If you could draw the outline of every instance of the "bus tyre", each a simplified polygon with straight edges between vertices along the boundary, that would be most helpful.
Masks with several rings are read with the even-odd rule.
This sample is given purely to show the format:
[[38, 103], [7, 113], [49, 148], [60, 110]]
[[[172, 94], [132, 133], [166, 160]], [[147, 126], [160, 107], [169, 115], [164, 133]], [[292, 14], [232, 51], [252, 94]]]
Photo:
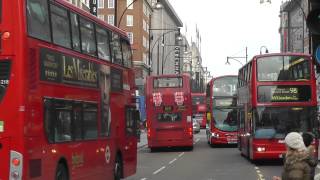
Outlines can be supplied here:
[[114, 180], [120, 180], [122, 178], [123, 166], [121, 158], [118, 154], [115, 161], [114, 174]]
[[66, 180], [70, 179], [68, 177], [68, 173], [66, 167], [63, 163], [59, 163], [57, 167], [55, 180]]

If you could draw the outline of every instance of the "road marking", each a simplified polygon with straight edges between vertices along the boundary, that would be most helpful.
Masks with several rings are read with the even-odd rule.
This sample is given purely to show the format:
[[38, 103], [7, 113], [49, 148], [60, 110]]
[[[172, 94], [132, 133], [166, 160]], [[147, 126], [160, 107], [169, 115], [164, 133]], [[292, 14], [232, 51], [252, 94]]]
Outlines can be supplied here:
[[164, 165], [163, 167], [162, 167], [154, 172], [153, 171], [153, 175], [155, 175], [162, 171], [162, 170], [166, 168]]
[[173, 160], [168, 163], [171, 164], [177, 160], [176, 158], [174, 159]]
[[147, 178], [143, 178], [140, 180], [147, 180]]
[[178, 155], [180, 157], [184, 155], [184, 152], [182, 152], [182, 153]]
[[198, 142], [200, 141], [200, 138], [199, 138], [195, 141]]
[[259, 169], [258, 167], [254, 167], [258, 176], [258, 180], [265, 180], [264, 176], [263, 175]]

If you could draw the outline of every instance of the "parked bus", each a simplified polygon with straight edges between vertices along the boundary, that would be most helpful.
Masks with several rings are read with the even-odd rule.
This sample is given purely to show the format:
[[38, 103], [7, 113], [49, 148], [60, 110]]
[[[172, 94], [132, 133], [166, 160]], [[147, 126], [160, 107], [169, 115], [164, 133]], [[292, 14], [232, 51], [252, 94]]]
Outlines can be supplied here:
[[0, 23], [1, 34], [0, 67], [0, 174], [0, 180], [13, 179], [17, 180], [26, 179], [60, 180], [77, 179], [119, 179], [136, 173], [137, 155], [136, 120], [139, 119], [135, 104], [135, 87], [131, 56], [131, 48], [126, 33], [106, 23], [63, 0], [1, 0]]
[[316, 82], [314, 68], [311, 57], [303, 54], [283, 53], [277, 54], [269, 54], [256, 56], [249, 62], [239, 70], [238, 92], [239, 120], [239, 126], [238, 147], [242, 154], [252, 160], [267, 159], [279, 159], [286, 150], [284, 140], [286, 134], [293, 131], [298, 132], [312, 132], [316, 137], [318, 136], [317, 109]]
[[147, 77], [146, 88], [146, 100], [147, 122], [147, 132], [148, 146], [153, 152], [156, 148], [163, 147], [186, 147], [193, 148], [193, 135], [192, 112], [191, 96], [190, 77], [186, 74], [181, 75], [169, 75], [151, 76]]
[[205, 128], [206, 126], [207, 121], [206, 116], [206, 97], [205, 93], [191, 93], [192, 99], [192, 111], [193, 113], [192, 118], [197, 121], [200, 125], [200, 128]]
[[207, 112], [208, 124], [206, 131], [207, 138], [208, 144], [212, 146], [216, 145], [229, 144], [237, 144], [237, 120], [236, 91], [237, 87], [238, 77], [233, 75], [227, 75], [214, 78], [210, 80], [207, 86], [206, 92], [208, 113]]

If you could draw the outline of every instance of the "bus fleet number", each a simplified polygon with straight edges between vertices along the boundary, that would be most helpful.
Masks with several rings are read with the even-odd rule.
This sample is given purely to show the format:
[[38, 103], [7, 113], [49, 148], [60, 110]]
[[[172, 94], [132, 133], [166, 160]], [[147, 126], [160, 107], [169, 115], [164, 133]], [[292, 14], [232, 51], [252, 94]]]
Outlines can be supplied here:
[[8, 85], [9, 84], [9, 80], [0, 80], [0, 85]]

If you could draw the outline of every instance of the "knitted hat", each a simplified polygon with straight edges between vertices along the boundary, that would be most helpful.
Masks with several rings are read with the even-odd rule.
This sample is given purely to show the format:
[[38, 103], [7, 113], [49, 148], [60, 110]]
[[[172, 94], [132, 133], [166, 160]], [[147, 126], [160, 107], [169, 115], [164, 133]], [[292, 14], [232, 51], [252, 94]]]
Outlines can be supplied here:
[[298, 133], [296, 132], [292, 132], [288, 134], [287, 135], [285, 138], [285, 142], [287, 146], [293, 149], [300, 150], [305, 150], [306, 148], [304, 143], [303, 140], [302, 136]]

